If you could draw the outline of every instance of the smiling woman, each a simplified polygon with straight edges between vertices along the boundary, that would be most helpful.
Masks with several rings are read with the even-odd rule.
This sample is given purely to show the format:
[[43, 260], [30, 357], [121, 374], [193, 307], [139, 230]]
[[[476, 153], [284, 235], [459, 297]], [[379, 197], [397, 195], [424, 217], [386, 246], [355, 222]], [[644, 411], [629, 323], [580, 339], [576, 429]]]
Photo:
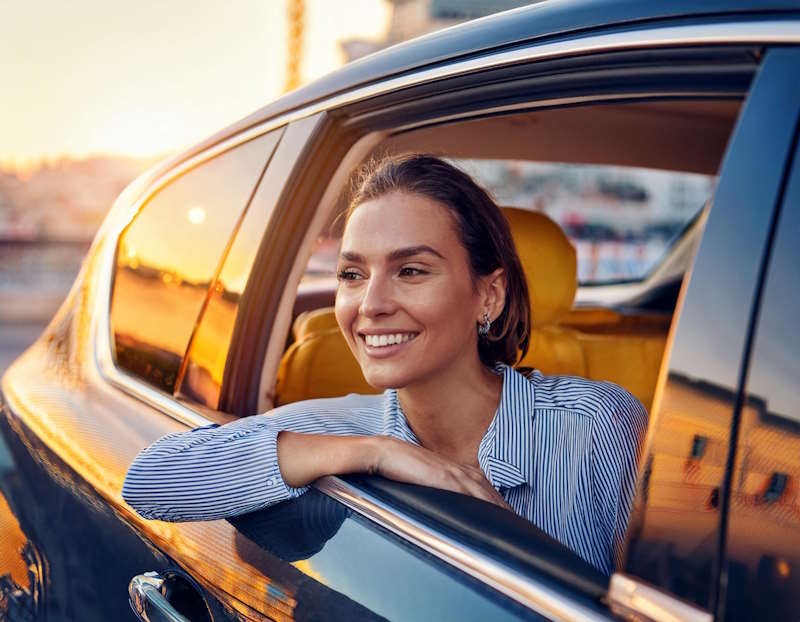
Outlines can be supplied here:
[[[524, 375], [511, 367], [527, 349], [530, 311], [524, 275], [506, 219], [487, 193], [456, 167], [431, 156], [409, 155], [384, 160], [363, 172], [347, 213], [337, 272], [336, 320], [368, 383], [384, 394], [301, 401], [278, 408], [271, 413], [167, 435], [140, 453], [128, 471], [122, 496], [144, 517], [175, 521], [214, 519], [251, 511], [301, 495], [312, 481], [329, 474], [375, 473], [397, 481], [431, 486], [477, 497], [527, 518], [602, 572], [610, 574], [618, 561], [633, 494], [639, 450], [646, 426], [646, 411], [632, 395], [614, 384], [564, 376]], [[207, 464], [227, 465], [210, 473]]]

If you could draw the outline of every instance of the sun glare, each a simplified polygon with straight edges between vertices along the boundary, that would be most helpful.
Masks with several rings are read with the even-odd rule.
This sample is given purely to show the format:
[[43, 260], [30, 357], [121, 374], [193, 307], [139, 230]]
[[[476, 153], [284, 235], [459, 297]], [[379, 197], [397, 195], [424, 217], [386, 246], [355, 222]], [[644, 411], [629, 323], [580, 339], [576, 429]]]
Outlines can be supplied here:
[[188, 219], [191, 224], [198, 225], [204, 222], [206, 218], [206, 212], [204, 208], [199, 206], [195, 206], [190, 208], [187, 215]]

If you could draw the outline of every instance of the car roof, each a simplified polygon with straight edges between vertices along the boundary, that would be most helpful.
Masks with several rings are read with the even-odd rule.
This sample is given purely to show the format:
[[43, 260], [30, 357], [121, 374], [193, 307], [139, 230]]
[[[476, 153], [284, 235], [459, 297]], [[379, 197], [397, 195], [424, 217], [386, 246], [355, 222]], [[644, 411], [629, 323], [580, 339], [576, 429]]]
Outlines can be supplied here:
[[186, 159], [240, 131], [338, 94], [424, 68], [449, 63], [550, 37], [670, 19], [687, 18], [716, 19], [727, 16], [800, 12], [798, 0], [674, 0], [667, 2], [644, 2], [640, 0], [606, 0], [601, 4], [596, 0], [547, 0], [456, 25], [382, 50], [352, 62], [310, 83], [284, 95], [237, 122], [229, 126], [171, 160], [170, 164]]

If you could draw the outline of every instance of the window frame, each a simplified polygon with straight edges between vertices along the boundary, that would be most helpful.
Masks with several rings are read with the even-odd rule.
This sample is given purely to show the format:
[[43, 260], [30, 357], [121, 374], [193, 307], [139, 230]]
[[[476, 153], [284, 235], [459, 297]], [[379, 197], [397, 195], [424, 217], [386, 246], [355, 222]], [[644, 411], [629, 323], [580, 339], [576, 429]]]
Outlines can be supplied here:
[[[625, 101], [671, 97], [688, 98], [686, 87], [691, 86], [691, 95], [697, 97], [735, 96], [744, 98], [749, 90], [750, 79], [745, 88], [733, 89], [727, 81], [732, 76], [713, 63], [719, 60], [717, 56], [707, 67], [709, 73], [722, 72], [719, 82], [698, 84], [689, 70], [685, 72], [689, 82], [665, 91], [663, 74], [657, 71], [658, 63], [654, 62], [645, 76], [638, 96], [630, 89], [616, 95], [609, 95], [606, 88], [594, 89], [584, 74], [585, 89], [571, 98], [555, 93], [564, 85], [550, 82], [550, 95], [521, 102], [519, 93], [510, 93], [513, 102], [475, 105], [476, 93], [484, 89], [495, 91], [498, 85], [518, 85], [522, 93], [530, 91], [530, 76], [518, 77], [538, 64], [507, 67], [485, 73], [453, 78], [454, 83], [425, 83], [417, 89], [393, 90], [356, 105], [327, 110], [324, 125], [306, 146], [281, 198], [282, 205], [276, 207], [276, 218], [268, 235], [276, 236], [280, 231], [285, 238], [278, 242], [278, 256], [290, 264], [282, 267], [283, 275], [293, 274], [295, 280], [275, 278], [275, 271], [259, 270], [273, 275], [248, 286], [249, 303], [259, 310], [277, 290], [293, 302], [295, 289], [308, 256], [297, 259], [300, 248], [310, 249], [310, 240], [317, 234], [310, 225], [318, 209], [290, 209], [304, 198], [303, 205], [319, 205], [324, 193], [330, 194], [330, 185], [322, 191], [319, 179], [334, 179], [345, 155], [351, 156], [356, 141], [379, 137], [390, 130], [409, 129], [417, 123], [455, 119], [454, 88], [461, 97], [460, 117], [464, 118], [521, 108], [548, 107], [594, 102]], [[264, 362], [267, 343], [279, 343], [282, 350], [288, 331], [288, 321], [276, 322], [274, 315], [261, 314], [260, 325], [251, 324], [239, 331], [240, 335], [256, 333], [261, 346], [253, 347], [253, 340], [243, 350], [241, 369], [250, 369], [250, 377], [240, 374], [230, 377], [240, 387], [258, 387], [262, 393], [266, 384], [260, 370], [276, 368], [280, 352], [273, 363]], [[388, 520], [403, 519], [403, 513], [393, 506], [385, 505], [383, 514], [365, 509], [371, 502], [363, 489], [336, 477], [326, 478], [315, 484], [319, 490], [383, 525]], [[436, 555], [492, 585], [491, 572], [504, 572], [503, 563], [486, 558], [480, 571], [459, 564], [452, 556], [453, 550], [437, 549]], [[530, 594], [524, 595], [525, 587], [536, 584], [534, 577], [523, 577], [517, 585], [503, 584], [502, 591], [513, 598], [531, 607]], [[257, 412], [258, 394], [247, 399], [230, 400], [232, 411], [242, 416]], [[427, 527], [416, 540], [407, 532], [402, 536], [418, 545], [427, 540], [439, 540], [442, 534]], [[584, 65], [581, 58], [571, 59], [572, 71], [590, 72], [597, 59], [592, 57]], [[758, 51], [746, 48], [753, 55], [750, 70], [753, 74], [758, 64]], [[291, 240], [287, 232], [305, 231], [305, 237]], [[276, 240], [265, 237], [263, 247], [270, 246], [274, 254]], [[675, 66], [673, 77], [684, 72], [685, 66]], [[433, 98], [432, 90], [445, 92], [441, 99]], [[620, 55], [616, 60], [630, 61], [630, 56]], [[509, 80], [503, 75], [507, 70], [515, 75]], [[317, 185], [316, 194], [308, 190]], [[284, 312], [292, 306], [283, 304]]]
[[[271, 387], [262, 370], [277, 369], [278, 360], [264, 360], [268, 344], [276, 339], [282, 347], [288, 334], [288, 324], [281, 320], [282, 332], [274, 332], [272, 327], [278, 319], [274, 293], [295, 289], [299, 278], [287, 281], [288, 276], [301, 248], [310, 248], [309, 227], [325, 192], [338, 196], [342, 186], [331, 189], [319, 181], [341, 177], [342, 160], [359, 162], [369, 151], [354, 155], [353, 148], [359, 140], [369, 142], [371, 138], [424, 125], [516, 110], [670, 98], [691, 98], [744, 97], [757, 64], [757, 51], [748, 46], [732, 50], [741, 63], [738, 67], [720, 66], [720, 54], [730, 53], [732, 48], [689, 49], [687, 54], [697, 60], [716, 81], [698, 78], [698, 67], [686, 65], [686, 54], [676, 54], [675, 48], [667, 48], [669, 76], [664, 76], [665, 66], [649, 51], [621, 52], [603, 59], [599, 66], [596, 56], [530, 62], [442, 80], [407, 89], [389, 91], [362, 102], [329, 110], [319, 130], [306, 145], [287, 181], [284, 193], [275, 209], [275, 218], [263, 241], [256, 264], [262, 274], [244, 291], [249, 304], [260, 312], [257, 317], [248, 316], [237, 330], [237, 336], [249, 335], [230, 356], [233, 368], [223, 381], [221, 408], [239, 417], [257, 413]], [[612, 69], [625, 86], [610, 95], [607, 79], [612, 60], [616, 67]], [[604, 79], [599, 85], [591, 80], [593, 68], [602, 73]], [[550, 74], [557, 70], [565, 73], [566, 86]], [[293, 210], [292, 205], [313, 205], [315, 209]], [[544, 84], [538, 91], [532, 91], [537, 76]], [[501, 102], [496, 93], [502, 86], [505, 97]], [[564, 88], [572, 89], [569, 97], [564, 96]], [[574, 74], [579, 74], [578, 86], [574, 84]], [[293, 232], [307, 232], [302, 236]]]
[[[735, 508], [733, 498], [739, 487], [749, 457], [745, 454], [748, 444], [747, 432], [753, 431], [743, 426], [746, 421], [746, 410], [750, 410], [766, 429], [784, 435], [800, 436], [800, 419], [790, 417], [784, 418], [769, 409], [769, 393], [755, 392], [753, 370], [761, 366], [768, 369], [770, 361], [768, 341], [758, 341], [775, 332], [770, 307], [783, 306], [786, 291], [778, 286], [796, 267], [791, 261], [798, 253], [787, 256], [787, 248], [793, 244], [794, 225], [800, 222], [800, 101], [797, 105], [792, 147], [788, 157], [778, 200], [772, 216], [766, 249], [760, 268], [758, 289], [754, 297], [750, 331], [748, 335], [747, 350], [742, 365], [739, 403], [732, 425], [726, 500], [727, 513], [723, 531], [720, 572], [728, 575], [717, 601], [718, 617], [725, 618], [735, 604], [744, 605], [745, 611], [737, 610], [740, 619], [747, 619], [755, 613], [755, 609], [746, 609], [748, 599], [743, 603], [736, 603], [736, 588], [741, 578], [732, 579], [731, 563], [746, 567], [739, 554], [748, 547], [740, 527], [735, 537], [732, 532], [741, 505]], [[786, 594], [792, 586], [784, 586], [783, 591], [773, 575], [766, 588], [777, 589]], [[769, 513], [773, 500], [755, 504], [755, 509]], [[792, 350], [792, 367], [800, 367], [800, 353]], [[800, 547], [787, 545], [790, 554], [796, 560]], [[759, 448], [771, 455], [781, 455], [771, 446]], [[800, 48], [793, 48], [795, 61], [800, 63]], [[794, 297], [800, 297], [800, 285], [794, 283]], [[773, 470], [769, 486], [773, 484], [777, 473]], [[800, 604], [800, 597], [795, 592], [794, 601]], [[790, 480], [794, 479], [791, 475], [779, 474]], [[797, 305], [790, 305], [789, 311], [796, 310]], [[762, 493], [766, 498], [767, 490]]]

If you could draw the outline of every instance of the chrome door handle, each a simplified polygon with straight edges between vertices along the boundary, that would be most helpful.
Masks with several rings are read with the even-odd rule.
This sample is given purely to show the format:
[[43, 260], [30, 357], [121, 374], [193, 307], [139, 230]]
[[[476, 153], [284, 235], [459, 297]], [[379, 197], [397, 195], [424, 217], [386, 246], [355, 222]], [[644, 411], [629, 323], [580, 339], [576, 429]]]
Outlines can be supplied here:
[[162, 593], [161, 588], [165, 580], [156, 572], [150, 571], [132, 578], [129, 584], [129, 600], [131, 607], [138, 618], [143, 622], [190, 622], [187, 618], [177, 612]]

